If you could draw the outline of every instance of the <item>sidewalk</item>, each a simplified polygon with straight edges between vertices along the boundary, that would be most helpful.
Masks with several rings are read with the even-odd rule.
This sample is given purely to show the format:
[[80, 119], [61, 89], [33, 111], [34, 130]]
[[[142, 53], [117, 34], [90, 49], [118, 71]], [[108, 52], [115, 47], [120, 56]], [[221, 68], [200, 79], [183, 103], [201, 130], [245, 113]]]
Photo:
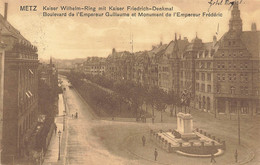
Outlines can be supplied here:
[[[57, 133], [53, 132], [53, 135], [50, 142], [48, 149], [45, 154], [44, 159], [43, 165], [49, 165], [64, 164], [65, 158], [65, 152], [67, 136], [67, 118], [65, 121], [65, 129], [63, 132], [63, 127], [64, 121], [62, 114], [63, 116], [63, 111], [65, 111], [66, 102], [64, 107], [63, 97], [64, 98], [63, 96], [60, 97], [59, 95], [59, 113], [55, 119], [55, 123], [57, 126]], [[58, 160], [59, 152], [59, 137], [58, 132], [61, 131], [60, 142], [60, 160]]]

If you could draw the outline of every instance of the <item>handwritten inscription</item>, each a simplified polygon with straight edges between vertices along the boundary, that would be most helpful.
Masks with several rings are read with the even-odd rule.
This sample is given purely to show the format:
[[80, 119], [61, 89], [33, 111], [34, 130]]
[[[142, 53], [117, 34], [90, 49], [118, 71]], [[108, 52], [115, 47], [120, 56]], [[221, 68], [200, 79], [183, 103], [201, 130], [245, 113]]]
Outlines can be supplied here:
[[208, 2], [209, 4], [208, 12], [212, 6], [228, 5], [230, 6], [230, 8], [236, 3], [240, 4], [244, 1], [242, 0], [237, 1], [239, 0], [211, 0]]

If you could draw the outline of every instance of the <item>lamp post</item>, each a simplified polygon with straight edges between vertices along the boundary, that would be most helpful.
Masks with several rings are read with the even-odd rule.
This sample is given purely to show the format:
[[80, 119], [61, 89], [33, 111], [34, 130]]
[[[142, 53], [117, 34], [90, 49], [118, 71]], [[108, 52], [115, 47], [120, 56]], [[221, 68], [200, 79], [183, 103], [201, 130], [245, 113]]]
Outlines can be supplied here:
[[60, 129], [58, 133], [59, 139], [59, 147], [58, 160], [60, 160], [60, 141], [61, 133]]
[[240, 107], [238, 110], [238, 143], [240, 146]]
[[65, 131], [65, 112], [67, 111], [63, 111], [63, 131]]

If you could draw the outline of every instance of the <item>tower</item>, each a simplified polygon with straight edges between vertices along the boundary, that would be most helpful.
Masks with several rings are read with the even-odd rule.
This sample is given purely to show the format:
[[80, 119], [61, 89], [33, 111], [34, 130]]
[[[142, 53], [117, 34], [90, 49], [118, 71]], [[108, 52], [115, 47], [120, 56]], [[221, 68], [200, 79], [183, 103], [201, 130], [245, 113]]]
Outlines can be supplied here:
[[229, 31], [234, 32], [242, 32], [242, 20], [240, 16], [240, 11], [238, 7], [238, 3], [236, 2], [235, 2], [232, 9], [231, 14], [231, 19], [229, 21]]

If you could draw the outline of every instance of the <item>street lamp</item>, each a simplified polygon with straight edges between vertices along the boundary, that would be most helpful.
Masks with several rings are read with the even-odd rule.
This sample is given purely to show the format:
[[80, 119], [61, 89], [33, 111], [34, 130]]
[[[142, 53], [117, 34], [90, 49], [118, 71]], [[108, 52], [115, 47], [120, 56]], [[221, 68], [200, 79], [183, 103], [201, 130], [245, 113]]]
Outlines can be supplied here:
[[60, 141], [61, 133], [60, 129], [58, 133], [59, 139], [59, 147], [58, 160], [60, 160]]
[[65, 131], [65, 112], [67, 111], [63, 111], [63, 131]]
[[238, 143], [240, 146], [240, 108], [238, 108], [238, 113], [237, 111], [238, 115]]

